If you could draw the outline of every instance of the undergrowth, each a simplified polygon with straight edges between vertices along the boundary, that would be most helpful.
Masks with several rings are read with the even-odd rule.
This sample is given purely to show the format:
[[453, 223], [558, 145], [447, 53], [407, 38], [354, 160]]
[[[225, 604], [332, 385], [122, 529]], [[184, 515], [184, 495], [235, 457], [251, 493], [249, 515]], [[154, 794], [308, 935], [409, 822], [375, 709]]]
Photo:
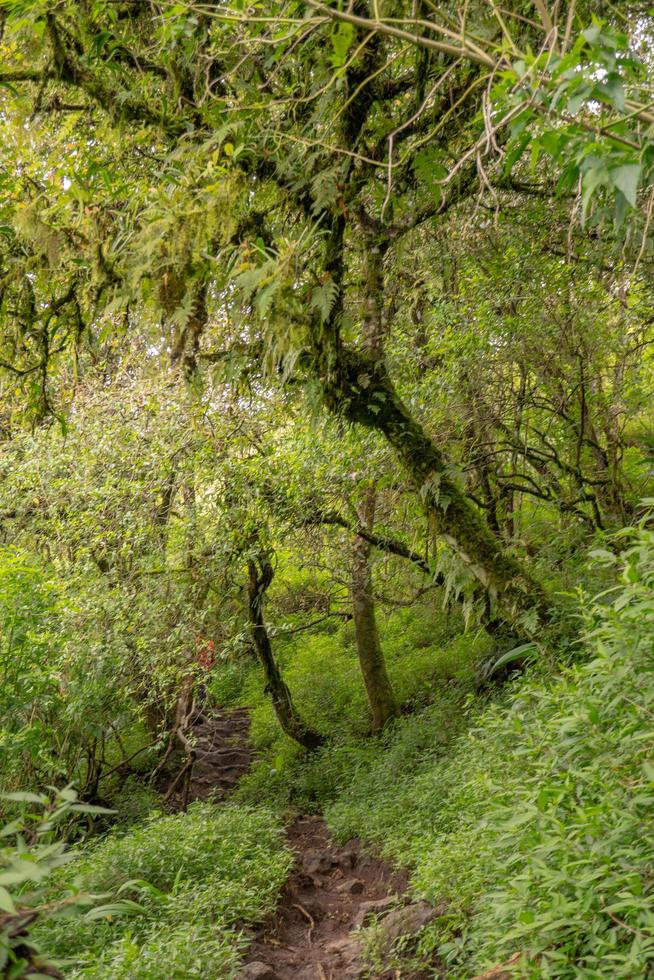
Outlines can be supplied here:
[[[406, 711], [380, 739], [367, 738], [367, 719], [350, 632], [347, 627], [281, 645], [285, 676], [302, 712], [332, 739], [327, 747], [307, 758], [280, 735], [254, 668], [229, 678], [230, 700], [254, 706], [254, 735], [261, 759], [239, 787], [240, 803], [223, 808], [194, 805], [186, 816], [153, 814], [146, 823], [81, 850], [77, 860], [61, 873], [60, 887], [126, 895], [144, 906], [138, 916], [78, 924], [68, 932], [62, 919], [41, 928], [43, 943], [76, 963], [71, 977], [156, 980], [165, 961], [168, 977], [233, 976], [237, 968], [243, 923], [258, 921], [271, 908], [290, 865], [273, 811], [321, 809], [338, 840], [360, 835], [393, 861], [410, 868], [412, 892], [439, 907], [439, 916], [410, 944], [400, 943], [392, 966], [431, 964], [437, 975], [463, 980], [504, 962], [524, 978], [646, 978], [654, 972], [654, 838], [649, 819], [654, 801], [652, 722], [654, 715], [654, 532], [644, 524], [637, 532], [622, 532], [618, 557], [607, 551], [594, 555], [619, 584], [592, 600], [579, 594], [577, 604], [582, 637], [574, 659], [568, 649], [557, 665], [543, 663], [493, 693], [475, 691], [474, 669], [489, 650], [487, 641], [438, 629], [439, 617], [405, 612], [388, 618], [383, 643]], [[374, 928], [365, 947], [375, 957]]]
[[240, 954], [245, 945], [243, 925], [258, 922], [274, 907], [279, 890], [293, 861], [283, 842], [279, 823], [268, 809], [226, 805], [193, 804], [185, 814], [167, 815], [154, 811], [147, 821], [122, 834], [114, 832], [97, 843], [79, 849], [76, 858], [59, 873], [52, 897], [79, 891], [106, 896], [115, 895], [138, 902], [142, 910], [129, 916], [107, 914], [98, 919], [47, 919], [35, 931], [35, 938], [46, 948], [71, 962], [66, 976], [87, 980], [158, 980], [164, 975], [177, 980], [206, 977], [231, 978], [237, 974]]
[[[654, 533], [643, 525], [633, 539], [623, 534], [620, 559], [611, 552], [596, 553], [596, 560], [618, 573], [618, 586], [593, 600], [579, 596], [578, 607], [584, 638], [573, 660], [566, 649], [564, 664], [536, 667], [492, 697], [471, 693], [471, 685], [442, 667], [444, 655], [431, 647], [403, 650], [404, 664], [429, 649], [434, 683], [440, 683], [440, 694], [425, 708], [416, 696], [414, 713], [398, 720], [384, 737], [370, 741], [357, 732], [358, 703], [346, 694], [350, 679], [347, 644], [335, 652], [312, 641], [288, 663], [287, 677], [308, 715], [338, 729], [334, 743], [307, 762], [268, 734], [266, 707], [257, 706], [258, 738], [270, 751], [242, 788], [243, 795], [323, 809], [331, 829], [340, 840], [357, 834], [412, 871], [412, 891], [440, 907], [442, 914], [421, 935], [414, 953], [420, 963], [435, 962], [448, 978], [473, 977], [491, 966], [511, 960], [517, 976], [547, 978], [649, 977], [654, 969], [654, 836], [650, 819], [654, 798], [654, 761], [652, 757], [652, 720], [654, 713]], [[325, 673], [325, 687], [331, 664], [330, 690], [339, 690], [340, 719], [329, 718], [322, 706], [323, 683], [308, 682]], [[393, 664], [392, 644], [384, 637]], [[468, 657], [468, 678], [475, 657]]]
[[[238, 699], [253, 708], [252, 737], [262, 759], [243, 779], [238, 791], [239, 798], [251, 802], [264, 799], [274, 806], [319, 811], [351, 782], [355, 772], [366, 769], [394, 739], [393, 731], [404, 730], [411, 742], [415, 713], [429, 705], [438, 734], [428, 733], [429, 749], [439, 753], [466, 721], [461, 709], [474, 687], [475, 669], [492, 647], [486, 634], [460, 633], [460, 620], [436, 608], [420, 607], [395, 611], [384, 620], [383, 642], [389, 673], [404, 714], [381, 739], [369, 739], [370, 722], [350, 623], [330, 633], [302, 637], [278, 646], [284, 675], [300, 712], [331, 741], [326, 749], [309, 757], [281, 733], [257, 669], [248, 672]], [[422, 744], [423, 734], [416, 728], [416, 742]], [[399, 769], [406, 760], [398, 760]]]
[[[377, 844], [387, 856], [411, 867], [413, 890], [435, 904], [448, 903], [444, 913], [420, 937], [422, 957], [440, 961], [450, 977], [469, 977], [521, 953], [517, 976], [569, 978], [642, 977], [651, 975], [654, 961], [654, 835], [650, 820], [654, 797], [654, 765], [652, 761], [652, 722], [654, 706], [654, 533], [644, 528], [622, 555], [620, 584], [613, 592], [579, 604], [584, 624], [584, 648], [577, 663], [552, 676], [542, 671], [515, 681], [502, 699], [475, 713], [472, 726], [444, 755], [430, 753], [403, 767], [387, 768], [394, 756], [406, 754], [408, 745], [437, 735], [439, 718], [433, 708], [396, 730], [391, 746], [357, 771], [338, 799], [326, 807], [328, 823], [339, 838], [360, 834]], [[617, 564], [607, 551], [597, 557], [606, 564]]]

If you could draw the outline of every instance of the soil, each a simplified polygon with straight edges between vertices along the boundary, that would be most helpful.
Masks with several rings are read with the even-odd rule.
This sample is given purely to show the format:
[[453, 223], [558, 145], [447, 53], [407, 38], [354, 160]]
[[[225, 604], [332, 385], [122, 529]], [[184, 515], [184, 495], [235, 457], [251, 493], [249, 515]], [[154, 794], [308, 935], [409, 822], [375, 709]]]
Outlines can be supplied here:
[[189, 794], [192, 799], [205, 799], [210, 795], [222, 798], [233, 788], [250, 767], [253, 755], [249, 740], [250, 712], [247, 708], [224, 710], [213, 716], [201, 714], [192, 726], [196, 742], [196, 759], [193, 769]]
[[168, 806], [173, 811], [183, 809], [186, 802], [211, 798], [218, 800], [224, 799], [247, 771], [252, 763], [253, 753], [249, 740], [250, 720], [250, 708], [236, 708], [234, 709], [198, 710], [193, 716], [188, 734], [194, 748], [195, 758], [190, 773], [190, 780], [187, 787], [185, 776], [178, 780], [180, 769], [167, 783], [175, 787], [168, 799]]
[[406, 891], [407, 876], [365, 852], [356, 838], [338, 847], [330, 837], [324, 822], [319, 817], [305, 816], [297, 819], [288, 829], [288, 843], [297, 855], [296, 866], [282, 893], [276, 912], [257, 934], [249, 948], [241, 979], [246, 980], [351, 980], [364, 977], [400, 977], [399, 973], [372, 974], [362, 967], [360, 943], [353, 931], [372, 915], [386, 913], [402, 904], [401, 896]]

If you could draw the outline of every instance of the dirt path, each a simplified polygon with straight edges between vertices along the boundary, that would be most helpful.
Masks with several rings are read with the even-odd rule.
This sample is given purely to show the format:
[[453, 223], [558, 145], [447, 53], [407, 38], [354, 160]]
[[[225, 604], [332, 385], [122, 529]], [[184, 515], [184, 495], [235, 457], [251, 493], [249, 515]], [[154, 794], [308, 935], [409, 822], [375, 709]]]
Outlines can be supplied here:
[[173, 783], [174, 789], [168, 799], [168, 805], [173, 810], [183, 809], [185, 801], [204, 800], [210, 797], [220, 800], [225, 797], [247, 771], [251, 765], [253, 754], [249, 740], [250, 720], [250, 708], [236, 708], [232, 709], [198, 710], [193, 717], [187, 734], [194, 750], [194, 759], [188, 786], [183, 778]]
[[[296, 865], [282, 892], [275, 914], [254, 936], [241, 974], [241, 980], [356, 980], [360, 978], [420, 980], [419, 975], [393, 972], [371, 974], [362, 965], [360, 944], [355, 931], [373, 916], [383, 916], [383, 929], [389, 948], [398, 936], [415, 932], [434, 917], [435, 911], [423, 903], [406, 904], [407, 876], [366, 852], [357, 838], [340, 847], [333, 842], [322, 818], [305, 815], [295, 820], [287, 829], [288, 845], [296, 853]], [[224, 799], [248, 769], [254, 755], [249, 741], [250, 711], [246, 708], [198, 711], [187, 731], [195, 753], [188, 789], [181, 782], [168, 801], [174, 810], [187, 801], [210, 798]]]
[[[409, 917], [414, 926], [426, 922], [434, 913], [423, 904], [404, 906], [400, 897], [406, 890], [406, 875], [395, 871], [387, 864], [366, 854], [358, 840], [353, 840], [341, 847], [334, 844], [323, 821], [317, 817], [301, 817], [288, 830], [289, 844], [297, 855], [296, 867], [283, 891], [277, 910], [272, 919], [260, 930], [249, 949], [240, 980], [351, 980], [371, 976], [362, 966], [360, 945], [352, 930], [363, 924], [368, 915], [385, 913], [384, 923], [391, 943], [394, 933], [401, 934]], [[393, 972], [388, 977], [400, 976]]]
[[224, 709], [213, 715], [202, 714], [192, 727], [196, 742], [196, 757], [190, 785], [190, 798], [195, 799], [204, 799], [211, 794], [225, 796], [248, 770], [252, 761], [252, 752], [249, 740], [250, 712], [247, 708]]

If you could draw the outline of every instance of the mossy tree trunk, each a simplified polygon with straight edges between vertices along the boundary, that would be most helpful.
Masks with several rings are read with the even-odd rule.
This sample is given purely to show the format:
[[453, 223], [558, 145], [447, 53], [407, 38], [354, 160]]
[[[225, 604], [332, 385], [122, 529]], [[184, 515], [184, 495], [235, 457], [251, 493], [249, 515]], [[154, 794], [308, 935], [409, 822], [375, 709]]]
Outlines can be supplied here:
[[388, 373], [384, 355], [384, 341], [389, 327], [384, 314], [384, 260], [390, 241], [379, 228], [364, 234], [362, 261], [364, 272], [364, 295], [361, 347], [343, 345], [340, 328], [344, 306], [344, 227], [342, 217], [338, 215], [333, 221], [325, 252], [325, 271], [338, 285], [338, 300], [327, 323], [309, 326], [310, 348], [305, 357], [305, 366], [321, 386], [326, 407], [336, 415], [383, 435], [405, 468], [437, 533], [467, 566], [497, 607], [500, 614], [520, 635], [532, 637], [551, 616], [551, 606], [545, 593], [523, 565], [503, 546], [473, 502], [469, 500], [443, 451], [428, 434], [399, 396]]
[[313, 369], [321, 379], [326, 406], [334, 413], [383, 435], [403, 465], [439, 535], [467, 566], [495, 603], [502, 617], [523, 636], [532, 636], [551, 618], [551, 607], [547, 596], [522, 563], [512, 556], [492, 532], [483, 516], [466, 496], [453, 470], [442, 452], [398, 396], [382, 360], [363, 351], [321, 343]]
[[296, 710], [289, 688], [284, 681], [275, 658], [263, 615], [263, 604], [266, 592], [272, 581], [274, 573], [272, 564], [268, 558], [262, 557], [258, 564], [252, 559], [248, 561], [248, 583], [249, 621], [251, 633], [258, 658], [263, 668], [266, 681], [266, 692], [270, 694], [275, 713], [282, 729], [290, 738], [309, 750], [314, 750], [324, 743], [323, 736], [308, 726]]
[[[372, 715], [372, 728], [375, 733], [380, 731], [397, 712], [397, 706], [387, 671], [376, 620], [371, 563], [370, 559], [372, 547], [369, 541], [359, 535], [354, 538], [352, 568], [351, 591], [357, 651], [360, 666]], [[363, 501], [358, 508], [359, 522], [364, 529], [371, 531], [374, 525], [376, 495], [374, 486], [366, 489]]]

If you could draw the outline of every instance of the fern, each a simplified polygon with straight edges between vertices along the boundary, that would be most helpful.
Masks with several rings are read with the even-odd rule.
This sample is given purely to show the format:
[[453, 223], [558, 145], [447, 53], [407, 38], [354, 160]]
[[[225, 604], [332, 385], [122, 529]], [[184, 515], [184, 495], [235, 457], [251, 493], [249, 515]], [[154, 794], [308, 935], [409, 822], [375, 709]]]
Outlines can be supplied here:
[[323, 323], [327, 321], [334, 307], [336, 300], [338, 291], [338, 287], [334, 280], [329, 277], [321, 286], [317, 287], [312, 291], [310, 307], [318, 311]]

